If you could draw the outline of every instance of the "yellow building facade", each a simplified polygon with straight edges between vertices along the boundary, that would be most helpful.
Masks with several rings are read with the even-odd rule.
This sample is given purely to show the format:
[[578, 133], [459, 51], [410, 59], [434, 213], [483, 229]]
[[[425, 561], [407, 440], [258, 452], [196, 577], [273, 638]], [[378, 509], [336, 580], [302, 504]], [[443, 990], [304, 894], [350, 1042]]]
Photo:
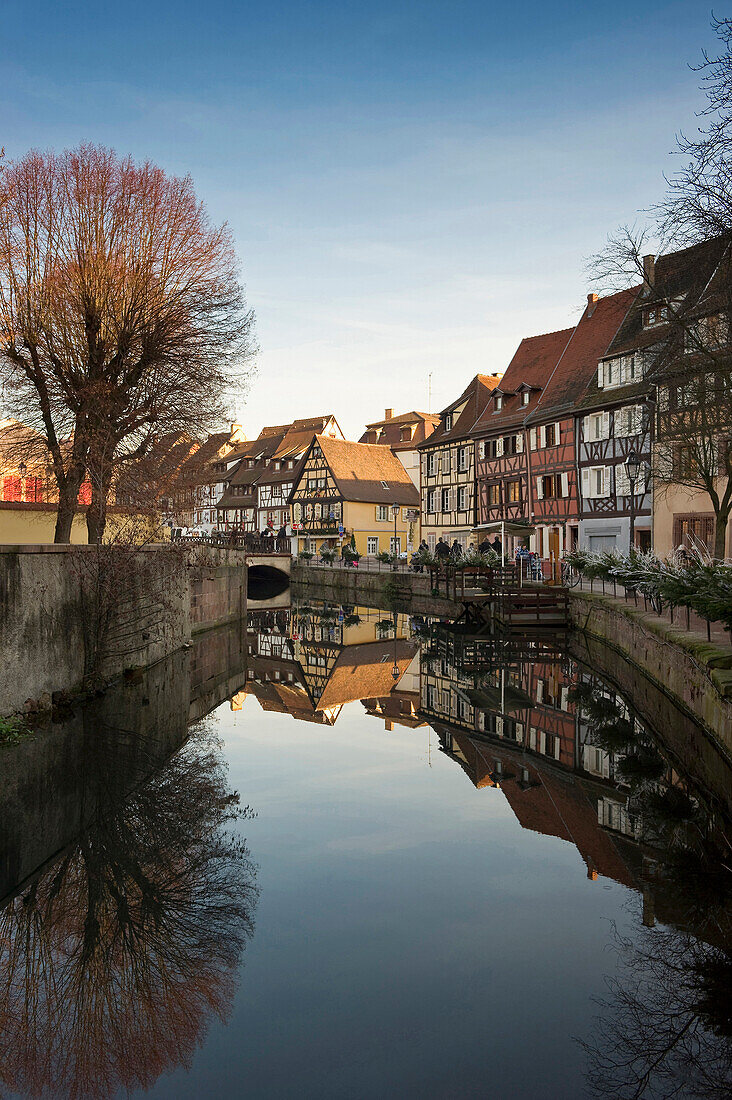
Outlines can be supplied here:
[[408, 552], [419, 544], [419, 493], [402, 465], [388, 447], [315, 436], [306, 455], [301, 472], [290, 499], [292, 527], [298, 538], [298, 551], [318, 552], [324, 543], [338, 550], [346, 542], [353, 544], [360, 555], [373, 557], [382, 552]]

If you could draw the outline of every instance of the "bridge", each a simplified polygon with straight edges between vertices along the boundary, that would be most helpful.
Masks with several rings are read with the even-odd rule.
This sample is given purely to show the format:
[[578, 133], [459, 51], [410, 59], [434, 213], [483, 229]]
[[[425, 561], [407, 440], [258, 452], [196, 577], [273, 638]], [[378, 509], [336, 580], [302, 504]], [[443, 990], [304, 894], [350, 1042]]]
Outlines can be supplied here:
[[244, 532], [231, 532], [204, 536], [183, 536], [173, 540], [174, 544], [195, 547], [208, 547], [228, 551], [237, 551], [237, 557], [241, 555], [243, 567], [247, 569], [247, 601], [254, 606], [261, 601], [270, 601], [283, 595], [289, 587], [292, 564], [289, 538], [264, 537]]

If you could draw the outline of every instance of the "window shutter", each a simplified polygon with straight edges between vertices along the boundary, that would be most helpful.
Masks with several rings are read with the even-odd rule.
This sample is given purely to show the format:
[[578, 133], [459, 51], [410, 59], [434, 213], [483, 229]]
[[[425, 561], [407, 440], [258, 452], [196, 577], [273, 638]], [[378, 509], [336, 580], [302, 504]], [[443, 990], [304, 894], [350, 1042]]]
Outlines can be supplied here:
[[561, 496], [565, 498], [569, 496], [569, 489], [568, 472], [563, 472], [560, 474], [561, 490]]
[[598, 366], [598, 388], [604, 388], [605, 382], [605, 367], [604, 363], [600, 362]]
[[537, 477], [537, 499], [543, 499], [543, 482], [542, 477]]
[[537, 434], [535, 428], [530, 428], [530, 450], [537, 450]]
[[610, 472], [609, 467], [602, 467], [602, 496], [607, 498], [610, 494], [610, 488], [609, 484], [610, 480], [609, 476]]
[[496, 453], [497, 457], [502, 456], [504, 452], [503, 437], [499, 437], [496, 441]]
[[561, 441], [561, 422], [555, 422], [554, 428], [555, 440], [554, 439], [555, 445], [559, 445]]
[[590, 416], [584, 416], [581, 421], [582, 439], [583, 442], [587, 442], [589, 438], [590, 424]]
[[610, 433], [609, 418], [610, 414], [607, 410], [602, 413], [602, 439], [608, 439]]
[[524, 437], [522, 432], [519, 432], [516, 438], [516, 453], [523, 453], [524, 447]]
[[542, 449], [546, 447], [546, 430], [544, 426], [540, 426], [538, 430], [539, 432], [539, 445]]
[[590, 470], [587, 466], [581, 469], [581, 490], [583, 498], [588, 498], [590, 495]]

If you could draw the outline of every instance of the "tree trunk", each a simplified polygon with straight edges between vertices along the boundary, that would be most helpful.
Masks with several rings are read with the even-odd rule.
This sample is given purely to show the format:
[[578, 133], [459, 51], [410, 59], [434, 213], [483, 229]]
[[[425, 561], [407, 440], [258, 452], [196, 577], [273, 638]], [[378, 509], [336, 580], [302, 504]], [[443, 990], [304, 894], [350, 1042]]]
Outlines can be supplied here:
[[54, 537], [54, 544], [70, 544], [73, 521], [78, 509], [78, 496], [84, 473], [83, 468], [75, 472], [69, 471], [66, 476], [64, 484], [59, 486], [57, 516]]
[[93, 472], [91, 477], [92, 491], [91, 500], [86, 513], [87, 535], [89, 544], [101, 544], [105, 531], [107, 515], [107, 502], [112, 480], [112, 465], [107, 455], [90, 452], [89, 467]]
[[728, 511], [723, 511], [718, 513], [716, 517], [714, 551], [714, 558], [719, 560], [724, 559], [726, 552], [726, 548], [728, 521], [729, 515]]

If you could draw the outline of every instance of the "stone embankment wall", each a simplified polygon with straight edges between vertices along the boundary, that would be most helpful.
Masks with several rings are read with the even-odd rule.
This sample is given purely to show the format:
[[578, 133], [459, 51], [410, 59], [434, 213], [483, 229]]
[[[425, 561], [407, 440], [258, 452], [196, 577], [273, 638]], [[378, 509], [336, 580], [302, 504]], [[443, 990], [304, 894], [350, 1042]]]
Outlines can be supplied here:
[[292, 574], [292, 595], [297, 598], [312, 598], [340, 604], [359, 605], [384, 609], [390, 607], [393, 593], [397, 591], [408, 598], [410, 611], [419, 614], [443, 617], [456, 617], [462, 610], [462, 605], [451, 600], [432, 596], [429, 575], [400, 572], [375, 572], [350, 568], [312, 566], [293, 561]]
[[614, 650], [623, 660], [612, 669], [598, 669], [610, 672], [617, 679], [623, 662], [638, 670], [677, 705], [703, 726], [722, 751], [732, 757], [732, 648], [708, 643], [698, 636], [673, 627], [655, 615], [605, 596], [573, 591], [570, 595], [569, 610], [572, 626]]
[[[245, 555], [236, 549], [149, 547], [117, 557], [110, 566], [107, 559], [98, 558], [97, 547], [39, 546], [0, 547], [0, 715], [18, 712], [29, 700], [38, 701], [57, 690], [77, 689], [92, 670], [107, 679], [131, 667], [148, 666], [187, 644], [196, 633], [235, 621], [245, 614], [247, 574]], [[101, 586], [109, 622], [96, 638], [94, 596]], [[99, 587], [100, 563], [107, 560], [106, 582]]]

